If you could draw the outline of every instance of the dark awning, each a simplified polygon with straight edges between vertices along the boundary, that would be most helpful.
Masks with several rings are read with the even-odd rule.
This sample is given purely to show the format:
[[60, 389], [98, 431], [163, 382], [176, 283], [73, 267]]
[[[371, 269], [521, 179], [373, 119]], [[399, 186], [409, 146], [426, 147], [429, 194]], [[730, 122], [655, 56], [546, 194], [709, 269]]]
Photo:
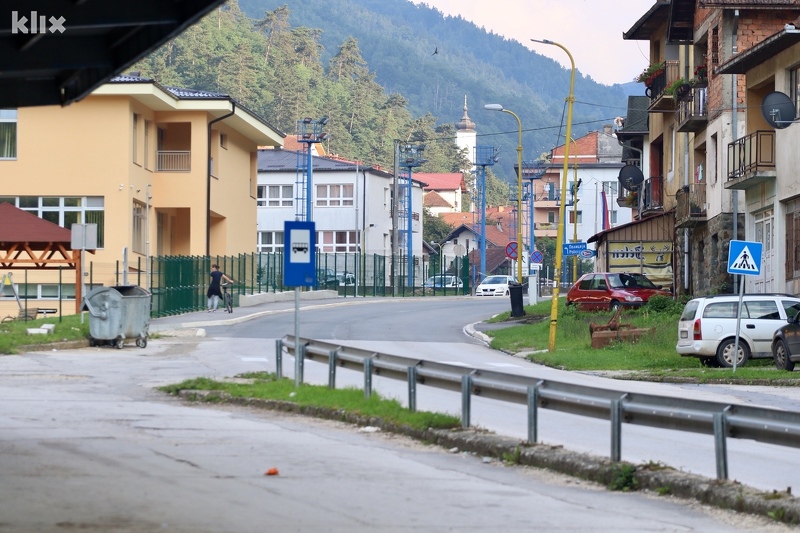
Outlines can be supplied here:
[[753, 68], [765, 62], [779, 53], [800, 42], [800, 30], [790, 26], [789, 27], [765, 39], [759, 43], [744, 51], [734, 56], [727, 61], [716, 67], [715, 74], [745, 74]]
[[84, 97], [96, 88], [196, 22], [214, 8], [222, 4], [224, 0], [136, 0], [128, 2], [75, 0], [11, 0], [3, 2], [3, 15], [0, 19], [0, 108], [46, 105], [66, 105]]

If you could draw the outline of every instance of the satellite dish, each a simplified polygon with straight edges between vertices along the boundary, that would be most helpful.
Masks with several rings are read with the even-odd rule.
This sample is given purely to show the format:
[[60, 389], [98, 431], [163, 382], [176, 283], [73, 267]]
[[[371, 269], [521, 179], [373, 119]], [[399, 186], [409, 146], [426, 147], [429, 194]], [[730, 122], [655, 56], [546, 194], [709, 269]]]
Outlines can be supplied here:
[[796, 117], [795, 112], [795, 106], [790, 97], [784, 93], [778, 91], [774, 91], [766, 95], [763, 100], [761, 107], [762, 113], [766, 121], [773, 127], [778, 129], [782, 129], [787, 127], [793, 123]]
[[638, 190], [639, 185], [643, 182], [644, 178], [643, 174], [639, 167], [632, 165], [625, 165], [620, 171], [618, 178], [623, 188], [630, 191]]

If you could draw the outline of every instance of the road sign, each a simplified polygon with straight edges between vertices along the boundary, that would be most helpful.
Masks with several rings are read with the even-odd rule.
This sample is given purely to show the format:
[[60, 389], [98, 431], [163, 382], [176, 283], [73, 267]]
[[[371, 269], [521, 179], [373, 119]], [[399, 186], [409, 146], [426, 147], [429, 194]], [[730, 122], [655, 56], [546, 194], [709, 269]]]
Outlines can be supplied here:
[[508, 258], [515, 260], [518, 258], [518, 244], [516, 241], [512, 241], [507, 244], [505, 251]]
[[587, 248], [587, 249], [582, 250], [578, 255], [579, 255], [583, 258], [587, 259], [596, 256], [596, 250], [592, 250]]
[[730, 242], [728, 260], [727, 272], [732, 274], [753, 275], [760, 275], [761, 269], [762, 243], [758, 242], [732, 240]]
[[543, 262], [543, 255], [541, 251], [535, 250], [531, 253], [531, 262], [534, 264], [539, 264]]
[[312, 286], [316, 285], [315, 254], [316, 245], [315, 241], [316, 235], [314, 222], [296, 221], [284, 221], [284, 228], [285, 241], [284, 246], [284, 285], [290, 287]]
[[587, 249], [587, 244], [584, 242], [575, 242], [571, 243], [563, 243], [563, 255], [570, 256], [575, 255], [579, 255], [582, 251]]

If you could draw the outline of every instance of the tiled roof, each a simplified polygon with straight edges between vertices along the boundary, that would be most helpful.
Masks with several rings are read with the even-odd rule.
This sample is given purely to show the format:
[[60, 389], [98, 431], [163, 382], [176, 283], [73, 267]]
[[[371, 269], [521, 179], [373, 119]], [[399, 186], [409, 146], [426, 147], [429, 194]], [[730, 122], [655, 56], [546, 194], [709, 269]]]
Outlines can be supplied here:
[[424, 190], [465, 190], [465, 186], [463, 180], [463, 175], [460, 173], [414, 173], [413, 177], [427, 184]]
[[20, 209], [9, 203], [0, 203], [0, 249], [6, 249], [10, 243], [49, 243], [53, 242], [64, 243], [71, 243], [71, 231], [51, 222], [44, 220], [33, 214]]
[[426, 207], [442, 207], [453, 208], [453, 206], [442, 197], [438, 192], [434, 191], [430, 191], [425, 193], [423, 200], [423, 205]]

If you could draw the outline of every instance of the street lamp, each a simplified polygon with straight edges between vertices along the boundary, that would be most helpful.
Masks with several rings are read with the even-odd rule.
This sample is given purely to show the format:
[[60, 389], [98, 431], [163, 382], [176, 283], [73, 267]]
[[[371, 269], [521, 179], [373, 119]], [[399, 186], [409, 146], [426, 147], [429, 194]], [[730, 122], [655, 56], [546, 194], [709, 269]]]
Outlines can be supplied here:
[[[559, 47], [568, 55], [571, 65], [571, 71], [569, 93], [567, 99], [566, 140], [571, 138], [572, 115], [574, 99], [575, 64], [571, 53], [561, 44], [548, 40], [531, 39], [530, 41]], [[554, 351], [556, 339], [558, 311], [558, 298], [559, 288], [557, 283], [553, 290], [551, 309], [551, 317], [548, 347], [549, 351]], [[565, 197], [569, 159], [569, 149], [570, 143], [566, 141], [565, 145], [562, 182], [562, 194], [559, 220], [564, 220], [566, 202]], [[555, 266], [555, 271], [560, 273], [562, 260], [564, 237], [564, 224], [559, 224], [557, 231]]]
[[301, 221], [304, 217], [306, 221], [312, 221], [313, 171], [313, 161], [311, 144], [319, 143], [327, 139], [329, 134], [322, 132], [322, 128], [330, 121], [326, 115], [317, 120], [310, 117], [306, 117], [297, 121], [296, 126], [296, 140], [305, 145], [307, 157], [306, 165], [305, 210], [305, 216], [300, 212], [301, 207], [300, 202], [296, 208], [296, 219]]
[[442, 243], [431, 242], [431, 244], [437, 246], [439, 249], [439, 267], [438, 271], [439, 270], [438, 274], [443, 274], [443, 261], [442, 252], [443, 246], [449, 243], [451, 241], [447, 241]]
[[517, 168], [517, 211], [518, 215], [517, 228], [517, 280], [519, 284], [523, 284], [522, 277], [523, 244], [522, 241], [522, 226], [520, 217], [522, 212], [522, 154], [523, 150], [522, 141], [522, 124], [518, 115], [499, 104], [486, 104], [483, 109], [504, 112], [512, 115], [516, 120], [518, 124]]

